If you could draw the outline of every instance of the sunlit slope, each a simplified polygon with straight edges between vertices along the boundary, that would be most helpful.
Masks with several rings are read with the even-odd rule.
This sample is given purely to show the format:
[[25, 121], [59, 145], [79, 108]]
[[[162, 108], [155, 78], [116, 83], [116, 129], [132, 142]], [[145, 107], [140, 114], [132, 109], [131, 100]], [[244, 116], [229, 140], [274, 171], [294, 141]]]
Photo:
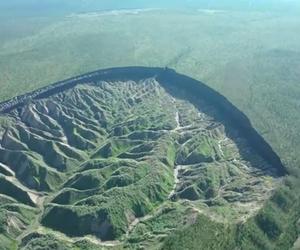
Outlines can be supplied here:
[[0, 179], [3, 217], [3, 234], [12, 239], [16, 237], [23, 247], [30, 249], [36, 244], [40, 244], [46, 236], [50, 243], [52, 237], [59, 239], [66, 244], [85, 241], [99, 246], [132, 247], [151, 246], [158, 248], [167, 236], [185, 226], [194, 225], [201, 218], [223, 228], [232, 227], [237, 223], [243, 223], [256, 214], [279, 185], [283, 171], [282, 166], [268, 160], [273, 156], [265, 155], [248, 140], [244, 131], [239, 130], [240, 126], [221, 113], [220, 109], [202, 99], [200, 94], [196, 99], [192, 90], [177, 83], [175, 72], [168, 77], [160, 70], [150, 76], [134, 75], [130, 77], [114, 76], [103, 79], [90, 78], [69, 88], [57, 89], [53, 95], [28, 101], [1, 116]]

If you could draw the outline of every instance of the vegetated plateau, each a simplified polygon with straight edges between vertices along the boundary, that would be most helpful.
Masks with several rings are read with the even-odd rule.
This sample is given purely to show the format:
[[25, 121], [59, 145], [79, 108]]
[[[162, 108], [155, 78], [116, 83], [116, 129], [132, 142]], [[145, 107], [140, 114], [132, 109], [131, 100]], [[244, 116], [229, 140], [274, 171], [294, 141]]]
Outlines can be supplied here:
[[45, 247], [64, 249], [134, 248], [159, 249], [181, 249], [185, 247], [205, 249], [232, 249], [237, 246], [243, 249], [272, 247], [284, 240], [283, 228], [288, 229], [280, 220], [282, 213], [292, 205], [277, 208], [273, 203], [280, 199], [280, 205], [291, 201], [280, 193], [274, 193], [286, 173], [279, 157], [251, 125], [247, 117], [225, 98], [202, 83], [169, 69], [136, 67], [127, 67], [97, 71], [63, 81], [10, 100], [0, 104], [0, 201], [0, 231], [4, 249], [35, 249]]

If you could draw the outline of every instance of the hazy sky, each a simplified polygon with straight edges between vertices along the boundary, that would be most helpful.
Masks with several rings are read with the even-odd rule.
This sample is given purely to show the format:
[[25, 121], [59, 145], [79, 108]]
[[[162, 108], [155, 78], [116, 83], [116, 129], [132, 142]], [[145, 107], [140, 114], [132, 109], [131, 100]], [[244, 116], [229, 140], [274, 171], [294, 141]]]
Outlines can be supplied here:
[[84, 11], [89, 11], [124, 8], [166, 8], [164, 7], [173, 8], [211, 8], [213, 9], [218, 8], [223, 9], [246, 10], [275, 11], [300, 11], [300, 1], [294, 0], [8, 0], [2, 0], [0, 3], [0, 11], [2, 15], [7, 14], [18, 14], [23, 15], [53, 13], [64, 13]]

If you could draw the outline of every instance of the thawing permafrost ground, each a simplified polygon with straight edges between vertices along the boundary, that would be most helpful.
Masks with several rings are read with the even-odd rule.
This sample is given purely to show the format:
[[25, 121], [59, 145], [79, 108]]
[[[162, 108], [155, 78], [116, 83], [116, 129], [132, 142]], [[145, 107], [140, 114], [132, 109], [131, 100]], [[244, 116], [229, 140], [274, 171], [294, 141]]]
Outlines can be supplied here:
[[[120, 244], [143, 234], [137, 244], [143, 244], [156, 238], [163, 238], [178, 227], [193, 221], [196, 213], [203, 213], [213, 220], [234, 222], [244, 221], [258, 210], [269, 196], [280, 180], [276, 174], [276, 170], [254, 151], [236, 129], [225, 127], [225, 123], [214, 118], [215, 109], [200, 100], [197, 106], [191, 103], [185, 93], [174, 86], [171, 91], [164, 89], [154, 77], [140, 81], [102, 81], [79, 85], [44, 99], [36, 100], [1, 117], [0, 144], [0, 185], [10, 187], [0, 191], [11, 202], [35, 211], [36, 218], [33, 223], [21, 223], [26, 229], [19, 240], [34, 232], [50, 232], [44, 228], [51, 228], [58, 238], [71, 237], [75, 239], [88, 239], [97, 244], [111, 245]], [[169, 214], [171, 219], [157, 231], [153, 225]], [[8, 223], [7, 232], [17, 231], [15, 223]], [[177, 213], [181, 216], [170, 216]]]

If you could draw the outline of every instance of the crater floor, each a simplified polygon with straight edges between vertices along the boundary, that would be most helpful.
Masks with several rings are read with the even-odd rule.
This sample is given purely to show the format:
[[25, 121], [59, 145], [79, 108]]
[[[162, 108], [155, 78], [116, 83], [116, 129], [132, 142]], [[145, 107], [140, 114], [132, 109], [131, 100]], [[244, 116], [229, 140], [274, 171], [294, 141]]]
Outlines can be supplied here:
[[144, 246], [163, 239], [173, 231], [185, 225], [193, 223], [200, 212], [213, 220], [233, 223], [245, 221], [259, 210], [265, 200], [269, 197], [280, 181], [280, 177], [277, 170], [255, 151], [238, 130], [229, 126], [227, 121], [217, 117], [218, 109], [200, 100], [190, 101], [187, 92], [175, 86], [166, 89], [155, 77], [135, 81], [91, 81], [41, 99], [31, 101], [22, 107], [15, 109], [0, 117], [0, 189], [1, 213], [5, 214], [2, 227], [5, 233], [17, 238], [23, 248], [30, 248], [35, 239], [47, 234], [69, 243], [87, 240], [94, 244], [99, 244], [107, 247], [125, 244]]

